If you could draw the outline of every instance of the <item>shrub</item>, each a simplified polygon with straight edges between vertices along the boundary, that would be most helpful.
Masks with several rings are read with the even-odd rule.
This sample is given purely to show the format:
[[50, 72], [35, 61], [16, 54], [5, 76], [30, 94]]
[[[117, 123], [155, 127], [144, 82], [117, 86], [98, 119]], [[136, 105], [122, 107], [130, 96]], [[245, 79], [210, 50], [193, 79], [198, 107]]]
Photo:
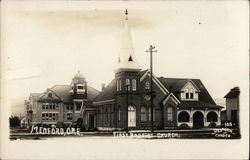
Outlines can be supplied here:
[[187, 125], [189, 124], [184, 123], [180, 125], [179, 128], [182, 129], [188, 129], [191, 128]]
[[212, 122], [211, 122], [208, 127], [211, 128], [215, 128], [216, 127], [216, 123]]
[[20, 118], [16, 116], [13, 116], [9, 117], [9, 123], [10, 127], [15, 127], [20, 126], [20, 122], [21, 122]]
[[80, 124], [82, 125], [76, 128], [80, 128], [80, 130], [81, 132], [85, 132], [86, 130], [85, 126], [82, 124]]

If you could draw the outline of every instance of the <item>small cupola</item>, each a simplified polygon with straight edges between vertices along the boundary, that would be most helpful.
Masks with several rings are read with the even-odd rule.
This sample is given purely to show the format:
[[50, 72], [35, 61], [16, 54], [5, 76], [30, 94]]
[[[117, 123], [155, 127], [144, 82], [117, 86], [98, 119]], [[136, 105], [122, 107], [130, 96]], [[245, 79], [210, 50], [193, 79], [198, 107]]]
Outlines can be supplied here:
[[72, 81], [70, 87], [70, 94], [73, 95], [74, 99], [86, 99], [87, 97], [87, 83], [85, 77], [80, 72], [79, 70], [74, 76], [72, 79]]

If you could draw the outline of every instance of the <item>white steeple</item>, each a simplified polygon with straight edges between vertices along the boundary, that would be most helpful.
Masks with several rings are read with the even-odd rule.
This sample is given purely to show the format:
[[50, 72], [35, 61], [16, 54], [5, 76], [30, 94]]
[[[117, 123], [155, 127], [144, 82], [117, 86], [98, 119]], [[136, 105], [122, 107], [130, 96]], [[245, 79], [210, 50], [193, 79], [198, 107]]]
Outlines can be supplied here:
[[125, 23], [123, 32], [122, 37], [122, 42], [120, 50], [120, 53], [117, 61], [118, 63], [118, 65], [116, 71], [117, 72], [121, 70], [129, 70], [127, 71], [136, 70], [140, 70], [140, 68], [135, 56], [134, 52], [133, 47], [130, 30], [128, 19], [128, 13], [126, 9], [125, 16]]

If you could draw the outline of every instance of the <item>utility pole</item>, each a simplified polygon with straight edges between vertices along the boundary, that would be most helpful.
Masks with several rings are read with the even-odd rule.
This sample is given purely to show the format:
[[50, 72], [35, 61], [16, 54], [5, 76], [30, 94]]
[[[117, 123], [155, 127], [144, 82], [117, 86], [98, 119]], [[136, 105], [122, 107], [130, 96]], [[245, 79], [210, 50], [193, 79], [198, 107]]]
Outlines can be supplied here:
[[153, 71], [153, 57], [152, 53], [155, 52], [157, 52], [157, 50], [153, 50], [156, 48], [154, 46], [150, 45], [150, 48], [147, 50], [145, 51], [150, 53], [150, 105], [151, 109], [150, 107], [151, 111], [151, 133], [155, 132], [154, 131], [154, 127], [153, 114], [153, 77], [152, 79]]
[[[129, 128], [128, 123], [129, 118], [128, 120], [128, 115], [129, 111], [128, 113], [129, 98], [129, 89], [128, 91], [129, 87], [129, 84], [127, 84], [125, 85], [126, 95], [126, 103], [127, 117], [126, 115], [127, 119], [126, 121], [128, 122], [126, 122], [127, 124], [126, 132], [128, 132], [128, 126]], [[126, 83], [126, 82], [125, 81], [125, 83]]]

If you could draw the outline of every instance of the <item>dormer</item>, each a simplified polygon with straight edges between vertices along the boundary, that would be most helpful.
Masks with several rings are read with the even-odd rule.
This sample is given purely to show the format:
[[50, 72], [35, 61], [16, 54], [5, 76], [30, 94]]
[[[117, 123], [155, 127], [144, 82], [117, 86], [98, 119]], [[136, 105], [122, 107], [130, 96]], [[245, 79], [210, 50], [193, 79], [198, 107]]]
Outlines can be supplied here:
[[192, 80], [188, 80], [185, 85], [181, 88], [181, 94], [180, 96], [181, 100], [192, 101], [198, 101], [199, 99], [199, 94], [198, 94], [200, 91], [198, 87], [196, 86]]

